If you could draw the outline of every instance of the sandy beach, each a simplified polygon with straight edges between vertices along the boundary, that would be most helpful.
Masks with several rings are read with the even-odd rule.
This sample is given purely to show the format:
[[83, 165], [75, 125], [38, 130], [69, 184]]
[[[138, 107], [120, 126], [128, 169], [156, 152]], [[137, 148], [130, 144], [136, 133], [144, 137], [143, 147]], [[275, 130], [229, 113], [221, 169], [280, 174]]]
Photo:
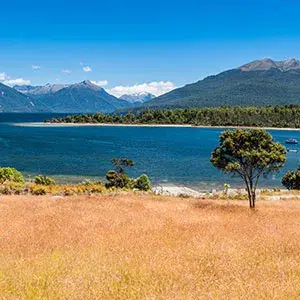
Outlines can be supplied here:
[[201, 125], [179, 124], [126, 124], [104, 123], [63, 123], [37, 122], [32, 123], [15, 123], [14, 126], [55, 126], [59, 127], [78, 126], [89, 126], [112, 127], [172, 127], [194, 128], [215, 129], [234, 129], [238, 128], [243, 129], [259, 129], [271, 130], [294, 131], [299, 131], [300, 128], [291, 128], [269, 127], [265, 127], [243, 126], [209, 126]]

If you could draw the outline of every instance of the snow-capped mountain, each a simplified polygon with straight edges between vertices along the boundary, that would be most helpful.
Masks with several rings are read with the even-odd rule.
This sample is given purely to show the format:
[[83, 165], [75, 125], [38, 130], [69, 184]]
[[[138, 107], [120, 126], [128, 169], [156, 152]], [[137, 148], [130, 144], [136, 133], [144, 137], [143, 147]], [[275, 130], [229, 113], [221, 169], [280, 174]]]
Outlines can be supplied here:
[[15, 85], [13, 88], [18, 91], [24, 94], [35, 95], [42, 95], [54, 93], [64, 88], [70, 86], [66, 84], [53, 84], [47, 83], [46, 85], [42, 86], [21, 85]]
[[118, 98], [124, 100], [125, 100], [131, 103], [143, 103], [147, 102], [156, 97], [156, 96], [150, 93], [146, 92], [138, 92], [140, 93], [129, 94], [125, 94]]

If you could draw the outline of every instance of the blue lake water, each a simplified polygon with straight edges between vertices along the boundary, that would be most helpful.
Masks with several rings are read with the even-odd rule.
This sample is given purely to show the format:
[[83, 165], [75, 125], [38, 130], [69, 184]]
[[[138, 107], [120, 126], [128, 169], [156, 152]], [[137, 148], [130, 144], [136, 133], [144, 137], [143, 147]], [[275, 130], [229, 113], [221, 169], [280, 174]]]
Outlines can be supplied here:
[[[86, 178], [104, 178], [106, 171], [112, 167], [110, 161], [113, 157], [127, 157], [133, 159], [136, 164], [128, 173], [132, 176], [136, 176], [146, 172], [155, 183], [183, 185], [200, 190], [223, 186], [226, 181], [233, 186], [243, 186], [240, 180], [223, 174], [212, 166], [209, 160], [211, 151], [217, 146], [220, 133], [223, 129], [216, 129], [173, 127], [154, 127], [78, 126], [47, 126], [31, 122], [40, 122], [55, 115], [50, 114], [1, 114], [0, 115], [0, 166], [12, 166], [20, 170], [28, 177], [40, 174], [55, 176], [58, 180], [78, 182]], [[294, 169], [299, 166], [300, 158], [300, 153], [289, 152], [286, 166], [279, 172], [261, 181], [261, 186], [280, 186], [281, 177], [289, 169]], [[270, 132], [276, 140], [283, 143], [287, 138], [294, 137], [300, 140], [300, 131], [287, 131], [271, 130]], [[297, 150], [299, 145], [289, 147]]]

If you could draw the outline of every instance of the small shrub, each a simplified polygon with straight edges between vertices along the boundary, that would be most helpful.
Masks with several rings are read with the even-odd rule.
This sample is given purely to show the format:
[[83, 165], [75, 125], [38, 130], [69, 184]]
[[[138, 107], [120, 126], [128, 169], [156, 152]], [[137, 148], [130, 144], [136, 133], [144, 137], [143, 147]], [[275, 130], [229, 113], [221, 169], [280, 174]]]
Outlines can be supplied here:
[[17, 195], [21, 194], [25, 192], [24, 185], [24, 183], [16, 182], [7, 182], [7, 183], [0, 185], [0, 194], [11, 195], [15, 194]]
[[62, 193], [66, 196], [76, 195], [75, 194], [77, 193], [72, 188], [67, 186], [66, 188], [65, 186], [64, 193]]
[[14, 168], [7, 167], [4, 167], [0, 168], [0, 184], [2, 184], [6, 182], [15, 182], [24, 183], [24, 179], [22, 173], [20, 172]]
[[91, 185], [89, 187], [89, 193], [103, 193], [105, 190], [104, 186], [101, 184], [97, 184], [99, 183]]
[[39, 185], [44, 185], [46, 186], [55, 185], [55, 180], [47, 176], [43, 175], [38, 175], [37, 177], [36, 175], [34, 182]]
[[32, 195], [46, 195], [48, 191], [47, 187], [44, 185], [40, 185], [34, 184], [32, 185], [31, 185], [29, 190]]
[[151, 182], [149, 178], [146, 174], [143, 174], [135, 180], [134, 188], [136, 188], [143, 191], [147, 191], [151, 189]]
[[299, 190], [300, 188], [300, 169], [296, 170], [287, 172], [282, 179], [282, 184], [289, 190]]

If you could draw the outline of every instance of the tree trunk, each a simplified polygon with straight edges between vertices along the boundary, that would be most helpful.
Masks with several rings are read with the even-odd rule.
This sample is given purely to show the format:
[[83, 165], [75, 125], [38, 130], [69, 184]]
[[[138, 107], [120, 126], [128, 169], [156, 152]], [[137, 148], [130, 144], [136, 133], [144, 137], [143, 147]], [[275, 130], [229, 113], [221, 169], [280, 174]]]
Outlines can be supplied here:
[[249, 199], [250, 208], [255, 208], [256, 194], [256, 193], [255, 189], [251, 189], [251, 188], [247, 186], [248, 199]]
[[255, 208], [256, 196], [256, 191], [254, 190], [253, 189], [251, 195], [252, 193], [252, 208]]

